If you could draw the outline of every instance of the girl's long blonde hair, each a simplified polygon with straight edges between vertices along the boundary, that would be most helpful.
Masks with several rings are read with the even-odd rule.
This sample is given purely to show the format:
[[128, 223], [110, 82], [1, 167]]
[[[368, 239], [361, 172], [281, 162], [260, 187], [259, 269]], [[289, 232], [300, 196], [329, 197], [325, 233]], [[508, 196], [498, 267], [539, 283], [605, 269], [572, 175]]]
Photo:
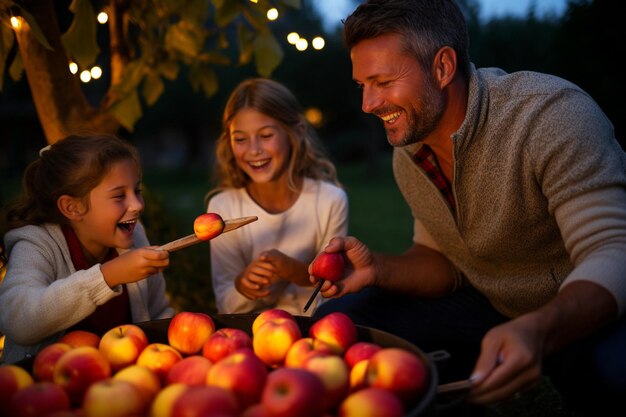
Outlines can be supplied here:
[[238, 167], [231, 147], [229, 129], [234, 118], [240, 110], [248, 108], [253, 109], [278, 121], [287, 134], [291, 149], [287, 170], [288, 182], [290, 188], [296, 191], [295, 178], [306, 177], [327, 181], [336, 185], [341, 186], [338, 180], [335, 166], [326, 155], [315, 131], [306, 119], [301, 105], [288, 88], [278, 82], [264, 78], [255, 78], [245, 80], [238, 85], [231, 94], [226, 104], [222, 121], [222, 132], [216, 144], [215, 152], [216, 162], [214, 176], [216, 187], [207, 193], [205, 200], [205, 206], [212, 196], [225, 189], [244, 187], [250, 178]]

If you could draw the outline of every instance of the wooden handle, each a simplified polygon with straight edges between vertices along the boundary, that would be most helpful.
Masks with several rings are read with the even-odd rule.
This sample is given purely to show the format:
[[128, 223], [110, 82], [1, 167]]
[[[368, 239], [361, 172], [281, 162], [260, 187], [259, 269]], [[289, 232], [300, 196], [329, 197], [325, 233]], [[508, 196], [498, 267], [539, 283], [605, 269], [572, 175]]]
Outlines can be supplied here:
[[[201, 242], [201, 239], [197, 238], [195, 234], [192, 234], [175, 240], [158, 247], [158, 249], [170, 252], [176, 251]], [[220, 234], [228, 232], [258, 220], [258, 216], [251, 216], [224, 220], [224, 228]]]

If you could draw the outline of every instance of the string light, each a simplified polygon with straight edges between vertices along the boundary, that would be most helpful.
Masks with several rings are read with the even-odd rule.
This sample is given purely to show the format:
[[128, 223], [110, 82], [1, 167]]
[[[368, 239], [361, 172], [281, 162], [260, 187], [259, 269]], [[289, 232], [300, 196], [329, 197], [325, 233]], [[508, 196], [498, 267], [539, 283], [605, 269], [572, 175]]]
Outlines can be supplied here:
[[80, 74], [80, 80], [84, 83], [88, 83], [91, 79], [91, 74], [89, 70], [83, 70]]
[[74, 62], [70, 62], [69, 65], [69, 69], [72, 74], [76, 74], [78, 71], [78, 65]]
[[308, 42], [306, 39], [302, 38], [301, 38], [296, 42], [295, 46], [297, 50], [302, 51], [306, 50], [308, 47]]
[[102, 70], [99, 66], [95, 66], [91, 68], [90, 73], [92, 79], [99, 79], [102, 75]]
[[287, 35], [287, 40], [290, 44], [295, 45], [296, 43], [300, 38], [299, 34], [296, 32], [292, 32]]
[[97, 19], [100, 24], [103, 24], [107, 23], [108, 19], [108, 14], [105, 12], [101, 12], [97, 15]]
[[10, 19], [11, 25], [14, 29], [19, 29], [21, 25], [20, 19], [14, 16], [13, 15]]
[[268, 19], [268, 20], [273, 21], [277, 19], [279, 15], [279, 13], [277, 9], [276, 8], [272, 8], [268, 10], [266, 15]]
[[314, 49], [319, 50], [323, 49], [325, 45], [325, 41], [322, 37], [318, 36], [312, 40], [312, 45]]

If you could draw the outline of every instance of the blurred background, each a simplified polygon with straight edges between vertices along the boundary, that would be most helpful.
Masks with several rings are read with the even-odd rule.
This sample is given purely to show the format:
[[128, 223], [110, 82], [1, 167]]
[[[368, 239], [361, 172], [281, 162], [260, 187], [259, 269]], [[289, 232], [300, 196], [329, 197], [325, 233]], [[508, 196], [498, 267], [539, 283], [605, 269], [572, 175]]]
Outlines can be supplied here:
[[[360, 92], [351, 79], [351, 67], [348, 52], [341, 43], [341, 21], [360, 3], [354, 0], [302, 0], [298, 7], [282, 8], [280, 14], [268, 24], [285, 54], [271, 76], [291, 89], [307, 110], [308, 118], [317, 129], [329, 154], [337, 165], [340, 179], [346, 187], [350, 200], [350, 233], [362, 239], [375, 250], [401, 253], [410, 243], [412, 226], [410, 215], [393, 181], [390, 165], [390, 151], [380, 122], [360, 110]], [[620, 20], [619, 2], [608, 0], [537, 0], [533, 1], [459, 0], [466, 14], [470, 30], [471, 56], [477, 67], [496, 66], [508, 71], [533, 70], [556, 74], [579, 85], [594, 97], [613, 123], [622, 147], [625, 128], [624, 85], [616, 58], [623, 53], [624, 25]], [[131, 129], [122, 129], [119, 134], [139, 147], [144, 168], [147, 204], [144, 218], [152, 243], [160, 244], [191, 233], [194, 218], [205, 210], [202, 198], [211, 187], [212, 147], [220, 132], [220, 119], [225, 101], [232, 88], [244, 78], [258, 75], [253, 65], [215, 67], [219, 86], [211, 98], [192, 88], [182, 72], [173, 80], [165, 80], [164, 91], [156, 103], [144, 109], [143, 115]], [[35, 109], [26, 77], [14, 82], [5, 71], [0, 101], [0, 207], [16, 195], [24, 168], [47, 142]], [[165, 272], [169, 291], [176, 308], [214, 312], [211, 287], [207, 243], [172, 254], [172, 266]], [[103, 69], [102, 77], [82, 83], [86, 96], [94, 105], [108, 85], [107, 52], [104, 46], [98, 62]], [[56, 0], [54, 5], [62, 32], [70, 23], [69, 0]], [[288, 35], [294, 31], [308, 44], [290, 43]], [[98, 39], [107, 37], [104, 24], [98, 33]]]

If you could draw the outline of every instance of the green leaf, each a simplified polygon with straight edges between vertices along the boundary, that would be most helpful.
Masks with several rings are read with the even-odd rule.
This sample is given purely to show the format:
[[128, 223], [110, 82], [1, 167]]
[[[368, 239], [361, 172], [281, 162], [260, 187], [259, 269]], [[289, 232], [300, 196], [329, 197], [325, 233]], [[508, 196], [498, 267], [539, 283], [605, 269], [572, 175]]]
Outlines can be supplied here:
[[0, 25], [0, 93], [3, 88], [4, 73], [6, 66], [6, 62], [10, 51], [15, 41], [15, 37], [12, 29], [4, 25]]
[[240, 13], [240, 6], [238, 1], [228, 0], [224, 0], [226, 1], [218, 2], [214, 1], [215, 11], [215, 21], [218, 27], [223, 28], [232, 22]]
[[183, 55], [184, 57], [193, 58], [197, 57], [201, 51], [204, 43], [204, 35], [198, 27], [186, 21], [181, 21], [176, 24], [169, 27], [165, 37], [165, 48], [170, 51], [175, 51]]
[[24, 69], [21, 53], [20, 54], [19, 49], [13, 59], [13, 61], [9, 69], [9, 74], [12, 80], [15, 82], [19, 81], [21, 79]]
[[120, 124], [130, 132], [132, 132], [135, 124], [142, 116], [142, 111], [138, 93], [137, 91], [133, 91], [121, 100], [114, 103], [108, 111], [120, 122]]
[[244, 65], [248, 64], [251, 61], [254, 49], [254, 33], [246, 28], [244, 24], [240, 23], [237, 26], [237, 36], [239, 47], [239, 64]]
[[33, 16], [29, 12], [22, 8], [18, 6], [21, 15], [23, 19], [27, 22], [30, 27], [31, 31], [37, 40], [48, 50], [53, 51], [53, 49], [43, 34], [39, 26]]
[[97, 37], [96, 28], [97, 22], [95, 13], [90, 0], [73, 0], [70, 9], [74, 14], [72, 23], [67, 32], [62, 35], [61, 40], [66, 50], [82, 70], [91, 67], [96, 61], [100, 50], [97, 44]]
[[213, 96], [218, 90], [218, 79], [216, 73], [209, 65], [201, 64], [195, 65], [190, 69], [189, 79], [194, 91], [202, 90], [207, 97]]
[[281, 62], [283, 57], [283, 53], [282, 49], [271, 32], [259, 33], [254, 42], [254, 49], [256, 69], [259, 74], [264, 77], [270, 77], [271, 74]]
[[142, 94], [148, 106], [152, 106], [158, 99], [162, 94], [164, 90], [164, 84], [158, 74], [153, 71], [149, 71], [145, 76], [143, 82]]
[[148, 69], [143, 60], [138, 60], [129, 63], [124, 70], [121, 82], [118, 84], [112, 87], [112, 89], [116, 96], [123, 97], [136, 90], [146, 73]]

